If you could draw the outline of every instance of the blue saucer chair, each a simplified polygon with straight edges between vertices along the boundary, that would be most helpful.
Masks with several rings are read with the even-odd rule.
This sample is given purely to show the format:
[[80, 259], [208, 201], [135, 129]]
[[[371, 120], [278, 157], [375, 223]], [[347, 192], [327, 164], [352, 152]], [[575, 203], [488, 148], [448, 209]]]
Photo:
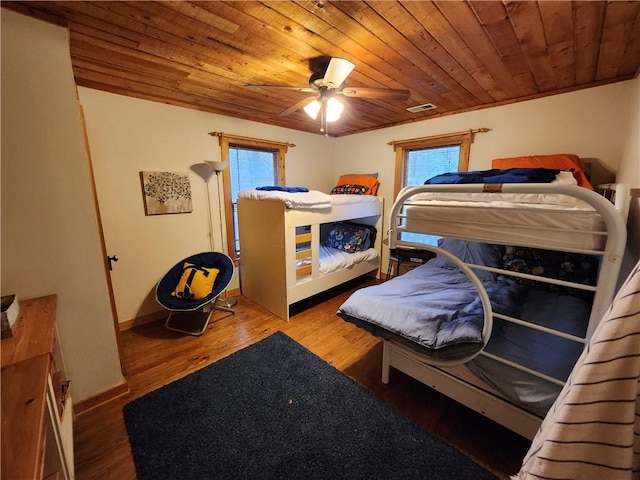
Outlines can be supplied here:
[[[203, 334], [216, 309], [234, 313], [232, 308], [216, 305], [216, 301], [221, 293], [227, 288], [233, 276], [234, 270], [234, 264], [230, 257], [220, 252], [204, 252], [187, 257], [175, 264], [163, 277], [156, 286], [156, 301], [170, 312], [165, 323], [165, 327], [170, 330], [197, 336]], [[202, 298], [197, 299], [189, 298], [189, 292], [182, 291], [179, 295], [175, 295], [176, 291], [185, 271], [185, 264], [189, 264], [205, 272], [209, 269], [218, 269], [211, 292]]]

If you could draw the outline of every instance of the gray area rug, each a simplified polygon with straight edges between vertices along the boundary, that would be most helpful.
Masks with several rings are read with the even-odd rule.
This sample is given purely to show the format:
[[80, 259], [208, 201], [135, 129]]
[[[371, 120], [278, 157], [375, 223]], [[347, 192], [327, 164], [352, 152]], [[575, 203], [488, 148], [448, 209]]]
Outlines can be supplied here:
[[483, 480], [497, 478], [456, 450], [435, 437], [342, 373], [281, 332], [277, 333], [200, 370], [131, 402], [124, 407], [124, 415], [139, 480], [162, 479], [351, 479]]

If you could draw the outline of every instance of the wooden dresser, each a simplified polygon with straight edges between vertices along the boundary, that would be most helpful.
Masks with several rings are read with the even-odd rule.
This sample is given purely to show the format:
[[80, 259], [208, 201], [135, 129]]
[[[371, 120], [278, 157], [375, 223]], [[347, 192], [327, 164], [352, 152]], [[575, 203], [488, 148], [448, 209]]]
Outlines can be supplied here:
[[73, 408], [64, 371], [64, 365], [56, 337], [56, 315], [57, 297], [53, 295], [20, 302], [20, 312], [14, 328], [14, 336], [0, 340], [1, 362], [1, 413], [2, 419], [1, 442], [1, 478], [9, 480], [38, 479], [61, 479], [70, 480], [74, 478], [72, 417]]

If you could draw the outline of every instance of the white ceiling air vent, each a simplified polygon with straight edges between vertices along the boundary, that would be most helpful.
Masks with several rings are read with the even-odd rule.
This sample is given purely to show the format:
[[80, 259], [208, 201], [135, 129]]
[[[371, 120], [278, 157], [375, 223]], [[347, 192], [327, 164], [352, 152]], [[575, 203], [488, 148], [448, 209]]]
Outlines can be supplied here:
[[419, 105], [407, 108], [407, 110], [413, 113], [417, 113], [429, 110], [435, 109], [438, 107], [437, 106], [431, 103], [427, 103], [425, 104]]

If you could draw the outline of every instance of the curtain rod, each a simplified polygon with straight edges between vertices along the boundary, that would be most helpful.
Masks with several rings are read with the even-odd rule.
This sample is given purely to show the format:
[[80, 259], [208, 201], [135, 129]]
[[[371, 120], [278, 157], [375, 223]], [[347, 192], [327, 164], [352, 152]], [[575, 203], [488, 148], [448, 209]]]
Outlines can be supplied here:
[[485, 133], [491, 131], [491, 128], [482, 127], [484, 128], [473, 129], [457, 132], [430, 136], [426, 137], [416, 138], [405, 140], [395, 141], [391, 141], [386, 144], [393, 145], [407, 143], [411, 142], [426, 141], [434, 139], [444, 138], [448, 137], [465, 135], [466, 134], [471, 135], [477, 133]]
[[292, 143], [286, 142], [279, 142], [270, 140], [266, 140], [249, 137], [244, 136], [236, 135], [225, 134], [224, 132], [209, 132], [208, 134], [212, 136], [216, 136], [220, 139], [226, 137], [230, 139], [234, 139], [241, 142], [243, 141], [248, 142], [259, 142], [274, 145], [288, 147], [296, 147], [296, 145]]

